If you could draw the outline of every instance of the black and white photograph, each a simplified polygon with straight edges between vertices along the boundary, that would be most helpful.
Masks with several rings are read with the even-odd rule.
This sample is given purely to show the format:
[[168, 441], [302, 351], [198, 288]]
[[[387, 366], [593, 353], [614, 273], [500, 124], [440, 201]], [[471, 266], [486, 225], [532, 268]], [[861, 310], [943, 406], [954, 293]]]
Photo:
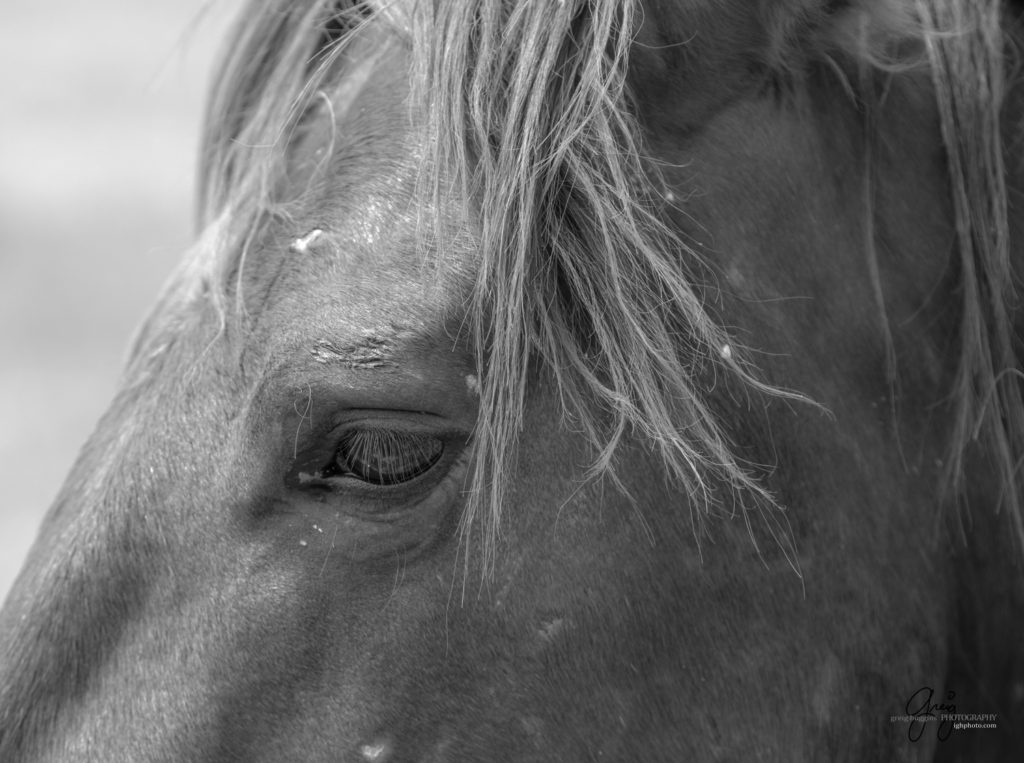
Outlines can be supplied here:
[[56, 0], [8, 5], [0, 14], [0, 585], [0, 763], [183, 761], [398, 763], [820, 761], [974, 763], [1024, 760], [1024, 2], [1017, 0]]

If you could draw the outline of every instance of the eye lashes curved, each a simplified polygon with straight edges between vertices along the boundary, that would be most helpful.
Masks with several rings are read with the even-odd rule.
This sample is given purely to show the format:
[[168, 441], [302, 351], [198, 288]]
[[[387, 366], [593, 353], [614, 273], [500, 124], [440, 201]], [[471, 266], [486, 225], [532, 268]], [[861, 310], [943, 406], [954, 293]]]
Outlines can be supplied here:
[[444, 449], [444, 442], [435, 436], [392, 429], [376, 428], [361, 428], [347, 431], [342, 435], [329, 469], [333, 475], [348, 476], [376, 485], [393, 485], [411, 481], [425, 473], [439, 461]]

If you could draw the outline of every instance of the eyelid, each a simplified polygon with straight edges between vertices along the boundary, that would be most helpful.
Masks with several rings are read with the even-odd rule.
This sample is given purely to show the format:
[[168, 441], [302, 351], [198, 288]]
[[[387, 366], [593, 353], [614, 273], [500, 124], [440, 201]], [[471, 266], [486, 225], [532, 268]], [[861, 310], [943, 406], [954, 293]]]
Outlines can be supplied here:
[[[380, 522], [402, 521], [403, 515], [420, 511], [424, 501], [432, 503], [434, 494], [442, 483], [448, 485], [453, 479], [461, 484], [470, 450], [468, 446], [472, 434], [449, 418], [427, 412], [389, 409], [348, 409], [339, 410], [331, 417], [319, 416], [318, 425], [304, 429], [293, 453], [294, 443], [288, 443], [290, 465], [284, 480], [292, 488], [320, 503], [336, 504], [344, 513]], [[443, 445], [439, 459], [423, 473], [407, 481], [388, 485], [378, 485], [347, 474], [324, 475], [325, 466], [331, 463], [346, 432], [372, 429], [385, 430], [394, 435], [437, 439]]]
[[345, 469], [351, 477], [382, 487], [398, 485], [410, 482], [427, 473], [440, 461], [445, 449], [444, 440], [432, 434], [423, 434], [376, 426], [353, 428], [343, 431], [329, 468]]

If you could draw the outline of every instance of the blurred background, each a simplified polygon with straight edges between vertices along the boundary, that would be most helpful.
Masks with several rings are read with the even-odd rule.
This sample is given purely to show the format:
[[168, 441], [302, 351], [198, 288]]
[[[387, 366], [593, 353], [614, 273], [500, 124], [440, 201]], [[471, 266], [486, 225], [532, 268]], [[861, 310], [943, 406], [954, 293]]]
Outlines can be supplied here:
[[6, 3], [0, 25], [0, 486], [0, 601], [5, 596], [35, 535], [35, 529], [58, 490], [77, 453], [112, 397], [128, 341], [192, 234], [192, 194], [198, 135], [206, 84], [224, 32], [239, 3], [235, 0], [48, 0], [44, 3]]

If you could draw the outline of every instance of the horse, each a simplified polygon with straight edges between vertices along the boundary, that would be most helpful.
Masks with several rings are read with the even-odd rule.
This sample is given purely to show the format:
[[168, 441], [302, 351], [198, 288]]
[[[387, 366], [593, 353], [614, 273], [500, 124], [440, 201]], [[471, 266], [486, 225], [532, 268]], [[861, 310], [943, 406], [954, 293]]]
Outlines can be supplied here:
[[118, 393], [60, 490], [0, 617], [0, 760], [590, 761], [595, 760], [1008, 760], [1024, 751], [1024, 547], [1021, 316], [1013, 288], [1024, 267], [1021, 46], [1024, 6], [1010, 0], [292, 0], [250, 0], [241, 11], [212, 84], [201, 147], [197, 237], [133, 341]]

